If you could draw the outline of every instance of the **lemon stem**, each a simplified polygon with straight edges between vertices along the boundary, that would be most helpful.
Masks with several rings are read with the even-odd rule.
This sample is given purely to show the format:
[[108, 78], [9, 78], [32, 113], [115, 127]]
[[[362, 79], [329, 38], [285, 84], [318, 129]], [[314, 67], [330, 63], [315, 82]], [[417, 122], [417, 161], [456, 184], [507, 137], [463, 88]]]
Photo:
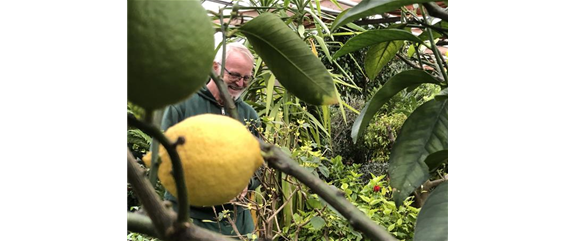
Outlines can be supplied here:
[[391, 240], [396, 241], [396, 239], [380, 226], [370, 219], [361, 211], [346, 199], [341, 191], [333, 188], [317, 177], [310, 172], [306, 170], [277, 147], [273, 145], [265, 143], [261, 140], [259, 140], [262, 151], [267, 153], [264, 158], [270, 166], [285, 173], [294, 177], [307, 186], [316, 193], [340, 213], [348, 220], [352, 227], [363, 232], [366, 236], [372, 240], [382, 240], [386, 241]]
[[159, 129], [154, 126], [150, 124], [141, 122], [136, 118], [128, 114], [128, 125], [138, 128], [147, 134], [158, 140], [164, 147], [169, 155], [172, 162], [173, 177], [175, 181], [176, 185], [178, 202], [178, 212], [177, 219], [179, 223], [183, 223], [188, 222], [189, 218], [189, 210], [188, 197], [183, 170], [180, 158], [176, 150], [176, 145], [184, 142], [179, 137], [176, 143], [171, 143]]

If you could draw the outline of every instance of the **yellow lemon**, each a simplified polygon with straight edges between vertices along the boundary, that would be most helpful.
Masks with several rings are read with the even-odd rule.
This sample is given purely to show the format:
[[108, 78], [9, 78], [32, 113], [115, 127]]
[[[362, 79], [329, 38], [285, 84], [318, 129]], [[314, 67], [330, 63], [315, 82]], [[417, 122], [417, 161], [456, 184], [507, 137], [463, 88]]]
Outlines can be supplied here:
[[180, 0], [176, 1], [158, 0], [128, 0], [128, 100], [148, 110], [157, 109], [181, 101], [198, 90], [207, 82], [215, 54], [214, 47], [214, 30], [210, 19], [206, 11], [198, 0]]
[[[211, 206], [227, 203], [243, 191], [256, 170], [262, 165], [263, 161], [258, 141], [243, 124], [236, 120], [227, 116], [211, 114], [203, 114], [188, 118], [168, 129], [164, 135], [173, 142], [180, 136], [185, 138], [185, 143], [176, 147], [182, 163], [188, 195], [189, 203], [194, 206]], [[161, 162], [158, 172], [158, 176], [165, 189], [177, 197], [176, 185], [172, 175], [172, 163], [164, 147], [160, 146], [159, 155]], [[143, 159], [146, 165], [150, 166], [152, 153], [148, 153]]]

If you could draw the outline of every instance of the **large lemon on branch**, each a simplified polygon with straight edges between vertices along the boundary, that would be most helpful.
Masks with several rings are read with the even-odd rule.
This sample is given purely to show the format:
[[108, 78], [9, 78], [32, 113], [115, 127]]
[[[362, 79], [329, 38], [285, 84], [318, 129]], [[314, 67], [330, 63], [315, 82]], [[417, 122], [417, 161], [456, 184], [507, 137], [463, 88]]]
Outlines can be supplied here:
[[[194, 206], [211, 206], [227, 203], [243, 191], [256, 170], [262, 165], [263, 161], [258, 141], [247, 129], [243, 124], [236, 120], [227, 116], [211, 114], [203, 114], [188, 118], [168, 129], [164, 135], [173, 142], [180, 136], [185, 138], [184, 145], [178, 145], [176, 149], [181, 159], [188, 195], [188, 202]], [[159, 152], [161, 162], [158, 172], [158, 176], [165, 189], [177, 197], [176, 185], [172, 175], [172, 164], [165, 148], [161, 146]], [[143, 159], [148, 167], [151, 162], [151, 153], [148, 153]]]
[[179, 0], [175, 1], [163, 0], [128, 0], [128, 100], [148, 110], [158, 109], [180, 101], [191, 95], [207, 82], [215, 54], [214, 47], [214, 30], [210, 19], [206, 11], [198, 0]]

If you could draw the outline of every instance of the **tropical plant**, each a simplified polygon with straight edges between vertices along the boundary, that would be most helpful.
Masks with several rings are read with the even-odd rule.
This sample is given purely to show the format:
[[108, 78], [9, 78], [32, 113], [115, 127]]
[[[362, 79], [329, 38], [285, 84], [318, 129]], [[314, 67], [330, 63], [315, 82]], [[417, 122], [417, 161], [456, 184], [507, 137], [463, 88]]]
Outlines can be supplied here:
[[[351, 52], [369, 47], [364, 63], [365, 74], [371, 79], [376, 79], [386, 64], [396, 55], [413, 68], [392, 76], [369, 100], [354, 122], [351, 134], [354, 142], [363, 137], [370, 122], [385, 103], [402, 90], [410, 90], [426, 83], [437, 85], [442, 89], [439, 94], [415, 108], [405, 121], [391, 150], [389, 165], [390, 173], [390, 186], [380, 198], [374, 198], [364, 195], [371, 190], [355, 186], [349, 189], [349, 183], [358, 181], [354, 175], [350, 176], [341, 171], [321, 171], [321, 155], [317, 156], [312, 148], [312, 142], [299, 142], [296, 135], [286, 142], [287, 147], [295, 147], [290, 154], [278, 147], [262, 142], [260, 148], [268, 166], [272, 168], [269, 177], [290, 184], [281, 188], [283, 203], [270, 215], [277, 215], [278, 209], [284, 208], [284, 213], [291, 214], [292, 222], [283, 218], [283, 228], [304, 228], [307, 221], [315, 232], [328, 224], [322, 214], [328, 208], [350, 221], [343, 226], [362, 232], [356, 238], [364, 237], [373, 240], [396, 240], [388, 231], [394, 232], [399, 219], [403, 223], [414, 222], [414, 217], [402, 219], [400, 207], [411, 205], [411, 193], [417, 193], [416, 187], [427, 186], [427, 193], [436, 186], [425, 201], [416, 220], [414, 240], [443, 240], [447, 238], [447, 200], [448, 182], [441, 180], [428, 180], [430, 172], [447, 162], [447, 90], [448, 84], [447, 67], [434, 42], [433, 31], [437, 31], [446, 36], [445, 25], [430, 25], [425, 9], [421, 7], [422, 19], [403, 7], [403, 15], [413, 15], [403, 19], [405, 26], [393, 26], [389, 29], [368, 30], [348, 40], [335, 54], [331, 55], [328, 48], [323, 48], [325, 55], [332, 61]], [[321, 38], [330, 36], [336, 29], [354, 25], [352, 21], [378, 13], [382, 13], [415, 3], [427, 3], [432, 1], [408, 1], [402, 0], [364, 1], [338, 16], [329, 28], [321, 19], [318, 11], [308, 10], [311, 0], [283, 1], [283, 9], [256, 8], [262, 14], [230, 32], [245, 37], [259, 58], [258, 65], [265, 64], [268, 78], [261, 78], [263, 84], [275, 83], [273, 78], [277, 80], [284, 89], [281, 107], [292, 114], [291, 107], [304, 108], [308, 105], [319, 106], [322, 112], [319, 116], [330, 117], [328, 105], [340, 103], [339, 110], [343, 113], [345, 104], [338, 93], [337, 85], [357, 88], [349, 77], [350, 84], [327, 70], [305, 40], [305, 21], [313, 21]], [[210, 240], [225, 240], [222, 236], [197, 228], [188, 222], [187, 200], [178, 200], [179, 210], [176, 214], [163, 207], [143, 172], [139, 171], [132, 154], [128, 151], [128, 180], [147, 211], [147, 216], [128, 212], [128, 229], [167, 240], [203, 239]], [[167, 149], [173, 162], [174, 176], [178, 190], [185, 190], [179, 159], [174, 146], [146, 117], [146, 123], [133, 116], [128, 116], [128, 123], [155, 138]], [[210, 76], [216, 81], [225, 101], [226, 114], [238, 118], [233, 103], [217, 74], [212, 72]], [[276, 105], [275, 85], [267, 85], [265, 112], [270, 112]], [[361, 209], [361, 205], [374, 205], [382, 203], [390, 211], [377, 219], [370, 210]], [[316, 201], [314, 211], [318, 216], [310, 217], [301, 206], [320, 198], [325, 203], [319, 211]], [[320, 173], [338, 177], [346, 182], [334, 188], [318, 178]], [[425, 32], [431, 41], [420, 38], [405, 30], [407, 26], [433, 30]], [[403, 53], [408, 51], [407, 46], [415, 46], [416, 60], [406, 59]], [[392, 194], [394, 205], [399, 215], [391, 215], [393, 203], [385, 200], [391, 188], [395, 190]], [[421, 46], [431, 49], [434, 55], [423, 59], [419, 51]], [[295, 195], [302, 195], [297, 205], [290, 205], [286, 200]], [[327, 117], [313, 124], [329, 129], [330, 124]], [[268, 125], [275, 125], [276, 118], [290, 115], [279, 115], [279, 109], [274, 119], [267, 116]], [[219, 25], [219, 30], [227, 37], [228, 25], [224, 23]], [[288, 135], [294, 133], [291, 128], [300, 128], [306, 123], [296, 123], [300, 125], [287, 126]], [[384, 179], [383, 175], [371, 177], [376, 181], [368, 183], [373, 186]], [[321, 141], [316, 139], [318, 131], [308, 134], [317, 146]], [[410, 238], [407, 232], [391, 233], [400, 238]], [[269, 6], [277, 5], [279, 1], [258, 1]], [[231, 17], [236, 17], [238, 7], [234, 7]], [[287, 123], [292, 122], [290, 118], [277, 118]], [[427, 72], [424, 65], [429, 63], [432, 69]], [[267, 226], [267, 232], [273, 233], [274, 228]], [[285, 11], [297, 13], [289, 17]], [[383, 186], [376, 186], [372, 190], [381, 190]], [[213, 16], [223, 17], [223, 11]], [[294, 95], [298, 99], [290, 99], [288, 95]], [[307, 197], [302, 197], [309, 192], [314, 194]], [[309, 171], [299, 164], [308, 165]], [[313, 37], [321, 45], [321, 39]], [[296, 105], [298, 100], [306, 104]], [[294, 210], [304, 210], [300, 214]], [[285, 211], [290, 206], [291, 212]], [[303, 216], [311, 218], [306, 221]]]

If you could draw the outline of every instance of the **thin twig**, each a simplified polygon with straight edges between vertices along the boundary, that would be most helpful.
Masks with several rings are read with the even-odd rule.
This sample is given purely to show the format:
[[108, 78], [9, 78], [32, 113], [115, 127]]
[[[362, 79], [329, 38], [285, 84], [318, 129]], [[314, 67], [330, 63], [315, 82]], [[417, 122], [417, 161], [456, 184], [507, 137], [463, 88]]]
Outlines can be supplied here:
[[415, 69], [421, 69], [420, 67], [408, 60], [404, 57], [401, 54], [397, 53], [397, 56], [404, 62], [411, 67]]

